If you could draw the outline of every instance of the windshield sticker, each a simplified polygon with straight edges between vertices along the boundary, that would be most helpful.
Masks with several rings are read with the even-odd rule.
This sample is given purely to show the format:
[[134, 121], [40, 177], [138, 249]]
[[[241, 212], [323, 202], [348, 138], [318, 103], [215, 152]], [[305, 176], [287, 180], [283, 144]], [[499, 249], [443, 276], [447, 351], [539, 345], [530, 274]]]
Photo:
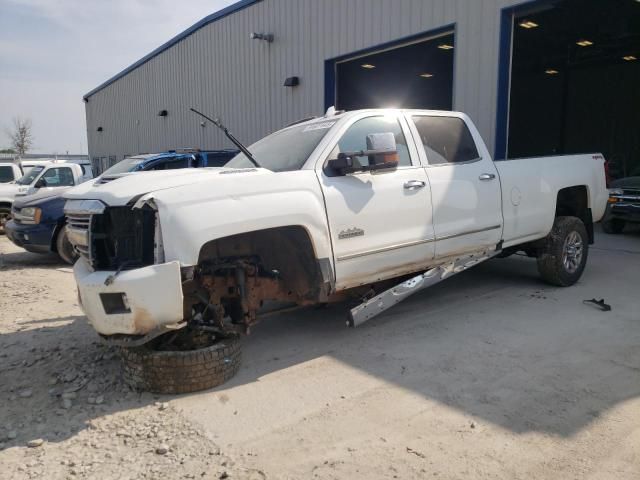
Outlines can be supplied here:
[[322, 122], [324, 123], [319, 123], [310, 125], [306, 127], [303, 131], [304, 132], [312, 131], [316, 130], [327, 129], [331, 128], [336, 122]]

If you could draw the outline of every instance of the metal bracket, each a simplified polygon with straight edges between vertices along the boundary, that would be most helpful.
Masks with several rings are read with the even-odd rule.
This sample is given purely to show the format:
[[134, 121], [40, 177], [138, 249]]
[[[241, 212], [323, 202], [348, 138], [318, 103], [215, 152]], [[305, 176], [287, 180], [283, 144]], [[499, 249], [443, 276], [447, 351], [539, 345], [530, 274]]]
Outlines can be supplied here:
[[435, 267], [421, 274], [399, 284], [362, 303], [351, 310], [347, 322], [347, 326], [354, 328], [373, 318], [412, 295], [458, 273], [462, 272], [499, 254], [502, 250], [485, 250], [455, 258], [448, 262]]

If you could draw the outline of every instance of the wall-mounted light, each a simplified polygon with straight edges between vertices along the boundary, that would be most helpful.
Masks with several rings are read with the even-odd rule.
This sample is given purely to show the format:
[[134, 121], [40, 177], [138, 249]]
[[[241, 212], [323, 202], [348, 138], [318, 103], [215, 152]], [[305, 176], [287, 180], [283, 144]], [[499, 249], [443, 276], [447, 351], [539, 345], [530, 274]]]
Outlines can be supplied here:
[[575, 43], [579, 46], [584, 47], [592, 46], [594, 44], [592, 41], [585, 39], [583, 39], [578, 41]]
[[370, 64], [366, 63], [368, 64], [362, 64], [361, 67], [365, 69], [374, 69], [376, 68], [375, 65]]
[[454, 47], [453, 45], [445, 44], [441, 44], [436, 48], [443, 50], [449, 50], [454, 49]]
[[420, 77], [425, 78], [430, 78], [434, 77], [434, 74], [428, 73], [424, 73], [420, 74]]
[[98, 132], [102, 132], [103, 131], [103, 127], [102, 126], [98, 126], [100, 127], [97, 127], [96, 131]]
[[270, 33], [260, 33], [252, 32], [250, 35], [250, 39], [255, 40], [262, 40], [271, 43], [274, 41], [274, 35]]
[[548, 69], [544, 72], [548, 75], [556, 75], [560, 72], [554, 69]]
[[295, 87], [299, 85], [300, 81], [299, 77], [295, 76], [293, 76], [285, 79], [284, 86], [287, 87]]
[[621, 58], [626, 61], [636, 61], [637, 59], [638, 58], [633, 55], [628, 55]]
[[167, 117], [168, 115], [168, 111], [165, 109], [159, 111], [158, 116], [163, 117]]
[[203, 128], [207, 127], [206, 126], [206, 121], [202, 121], [201, 123], [200, 121], [200, 126]]

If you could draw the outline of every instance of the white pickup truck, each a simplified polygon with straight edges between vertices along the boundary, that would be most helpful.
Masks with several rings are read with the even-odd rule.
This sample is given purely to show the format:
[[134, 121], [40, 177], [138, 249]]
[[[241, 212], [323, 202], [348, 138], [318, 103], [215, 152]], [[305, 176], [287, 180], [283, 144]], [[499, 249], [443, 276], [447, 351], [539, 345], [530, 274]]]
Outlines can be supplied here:
[[604, 158], [599, 154], [533, 158], [494, 162], [472, 121], [463, 113], [414, 110], [365, 110], [349, 112], [329, 112], [323, 117], [295, 124], [264, 138], [249, 148], [251, 158], [241, 152], [223, 168], [195, 169], [143, 173], [106, 184], [85, 184], [65, 192], [69, 238], [82, 256], [73, 268], [82, 305], [92, 326], [106, 338], [128, 339], [137, 346], [167, 331], [188, 325], [247, 330], [259, 320], [265, 303], [271, 301], [300, 306], [357, 298], [364, 302], [351, 310], [348, 323], [356, 326], [414, 292], [490, 258], [522, 251], [536, 259], [542, 278], [555, 286], [570, 286], [579, 279], [586, 265], [589, 244], [593, 242], [593, 224], [602, 218], [609, 195], [605, 185]]
[[0, 232], [4, 231], [4, 226], [11, 216], [11, 208], [15, 198], [30, 195], [35, 199], [36, 196], [45, 197], [51, 196], [68, 188], [79, 184], [93, 177], [90, 165], [64, 161], [25, 161], [20, 164], [25, 173], [16, 180], [9, 183], [0, 184]]
[[23, 174], [21, 169], [19, 165], [13, 162], [0, 162], [0, 184], [5, 183], [9, 183], [14, 181], [20, 178]]

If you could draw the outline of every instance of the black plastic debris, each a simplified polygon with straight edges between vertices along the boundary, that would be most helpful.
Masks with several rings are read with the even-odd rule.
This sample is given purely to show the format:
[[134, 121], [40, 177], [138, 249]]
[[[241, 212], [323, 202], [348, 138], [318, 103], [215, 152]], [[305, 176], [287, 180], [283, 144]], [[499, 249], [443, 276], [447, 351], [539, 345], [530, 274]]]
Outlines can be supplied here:
[[612, 310], [611, 306], [605, 303], [604, 299], [598, 300], [594, 299], [588, 300], [584, 300], [583, 303], [587, 305], [592, 305], [601, 310], [607, 312]]

